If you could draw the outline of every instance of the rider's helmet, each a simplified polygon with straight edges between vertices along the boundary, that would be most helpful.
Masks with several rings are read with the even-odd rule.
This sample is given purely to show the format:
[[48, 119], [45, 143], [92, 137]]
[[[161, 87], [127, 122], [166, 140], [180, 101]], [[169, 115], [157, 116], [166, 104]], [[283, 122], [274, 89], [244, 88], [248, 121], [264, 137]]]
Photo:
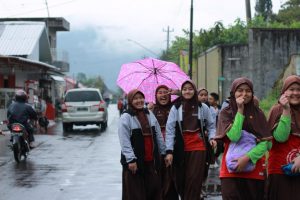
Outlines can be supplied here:
[[15, 93], [15, 100], [18, 102], [26, 102], [28, 97], [27, 98], [27, 93], [23, 90], [17, 90]]

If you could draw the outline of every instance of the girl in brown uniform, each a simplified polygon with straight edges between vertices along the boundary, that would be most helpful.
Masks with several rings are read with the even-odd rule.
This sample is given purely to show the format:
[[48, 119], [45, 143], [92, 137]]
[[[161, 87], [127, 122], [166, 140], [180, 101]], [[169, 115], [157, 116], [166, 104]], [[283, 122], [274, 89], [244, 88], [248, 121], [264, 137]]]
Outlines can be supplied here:
[[[272, 129], [273, 137], [273, 146], [269, 155], [268, 170], [269, 174], [268, 187], [268, 199], [273, 200], [283, 200], [287, 199], [292, 200], [296, 200], [300, 199], [300, 147], [300, 77], [292, 75], [288, 77], [284, 82], [279, 103], [273, 106], [270, 112], [269, 124]], [[282, 166], [290, 164], [290, 170], [286, 170], [291, 174], [288, 175], [284, 173]]]
[[[157, 87], [155, 94], [156, 99], [156, 103], [153, 107], [153, 113], [157, 119], [161, 128], [162, 133], [165, 140], [166, 126], [166, 125], [169, 113], [172, 106], [170, 89], [166, 86], [162, 85]], [[165, 163], [163, 163], [161, 171], [162, 181], [162, 199], [165, 200], [178, 200], [179, 196], [175, 188], [174, 182], [174, 178], [172, 172], [173, 171], [171, 167], [167, 168], [166, 167]]]
[[[220, 173], [222, 193], [223, 200], [261, 200], [264, 198], [265, 176], [265, 160], [264, 156], [266, 152], [271, 146], [270, 142], [266, 141], [271, 139], [271, 133], [267, 123], [266, 117], [260, 108], [254, 103], [253, 96], [254, 92], [252, 82], [246, 78], [237, 78], [232, 84], [230, 94], [229, 105], [221, 111], [219, 117], [216, 138], [224, 141], [225, 146]], [[243, 155], [235, 156], [242, 150], [229, 151], [230, 145], [234, 145], [241, 140], [245, 131], [252, 139], [245, 142], [248, 145], [251, 141], [253, 145], [252, 148]], [[228, 156], [234, 157], [233, 160], [226, 160], [227, 155]], [[232, 161], [234, 167], [229, 168], [231, 161]], [[251, 167], [248, 171], [247, 166], [250, 165]]]
[[197, 92], [195, 85], [191, 81], [187, 81], [182, 84], [181, 91], [182, 95], [179, 100], [171, 108], [168, 119], [166, 129], [166, 140], [167, 154], [165, 159], [167, 167], [173, 165], [176, 182], [176, 188], [182, 200], [200, 200], [203, 178], [204, 180], [204, 174], [206, 158], [206, 141], [204, 139], [204, 129], [206, 128], [210, 139], [215, 136], [215, 125], [208, 106], [202, 103], [198, 103]]
[[123, 186], [122, 197], [123, 200], [161, 200], [161, 188], [160, 183], [161, 179], [160, 174], [160, 162], [161, 158], [165, 153], [165, 147], [159, 124], [153, 113], [144, 107], [144, 94], [138, 90], [132, 90], [128, 95], [128, 110], [123, 113], [120, 118], [118, 130], [119, 138], [121, 146], [121, 163], [123, 166], [123, 173], [122, 182]]

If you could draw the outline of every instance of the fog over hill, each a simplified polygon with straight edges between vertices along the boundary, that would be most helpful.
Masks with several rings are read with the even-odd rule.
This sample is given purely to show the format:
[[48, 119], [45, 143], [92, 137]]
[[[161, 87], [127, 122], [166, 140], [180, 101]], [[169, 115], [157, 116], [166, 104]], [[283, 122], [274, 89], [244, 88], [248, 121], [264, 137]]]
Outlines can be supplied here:
[[[126, 37], [122, 38], [117, 38], [112, 41], [111, 36], [107, 37], [105, 33], [102, 32], [103, 28], [91, 28], [93, 27], [80, 30], [72, 30], [69, 32], [58, 32], [57, 45], [58, 51], [64, 50], [68, 52], [70, 68], [69, 76], [76, 77], [76, 73], [82, 72], [89, 76], [95, 76], [100, 75], [103, 79], [108, 88], [116, 91], [117, 87], [116, 82], [120, 68], [122, 64], [134, 61], [145, 57], [154, 56], [154, 55], [135, 44], [129, 41]], [[157, 52], [159, 52], [158, 48], [152, 48]]]

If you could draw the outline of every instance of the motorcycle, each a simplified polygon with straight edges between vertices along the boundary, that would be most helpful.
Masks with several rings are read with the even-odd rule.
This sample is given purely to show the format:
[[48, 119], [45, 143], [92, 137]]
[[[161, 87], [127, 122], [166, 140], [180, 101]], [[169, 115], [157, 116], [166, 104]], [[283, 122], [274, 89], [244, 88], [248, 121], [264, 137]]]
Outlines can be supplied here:
[[28, 134], [25, 127], [22, 124], [18, 123], [13, 123], [10, 125], [11, 137], [11, 144], [10, 146], [13, 152], [15, 161], [18, 163], [21, 161], [21, 158], [23, 156], [25, 160], [29, 154], [30, 148], [28, 140]]

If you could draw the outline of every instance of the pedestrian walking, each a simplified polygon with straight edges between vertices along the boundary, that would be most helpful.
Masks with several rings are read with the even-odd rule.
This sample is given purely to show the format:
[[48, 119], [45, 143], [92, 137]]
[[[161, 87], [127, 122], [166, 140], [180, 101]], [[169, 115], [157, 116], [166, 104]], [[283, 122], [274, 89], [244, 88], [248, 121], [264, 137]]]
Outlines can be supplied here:
[[254, 103], [253, 96], [254, 92], [252, 82], [248, 79], [243, 77], [234, 80], [231, 87], [229, 105], [220, 112], [216, 136], [217, 139], [223, 139], [225, 147], [220, 171], [222, 198], [225, 200], [261, 200], [264, 198], [265, 174], [265, 154], [271, 147], [271, 141], [267, 141], [271, 139], [271, 133], [265, 116], [262, 110]]
[[199, 88], [201, 89], [198, 89], [198, 101], [202, 103], [204, 103], [208, 106], [210, 106], [208, 100], [208, 94], [209, 94], [207, 89], [203, 88]]
[[[186, 81], [182, 84], [181, 91], [182, 94], [180, 98], [172, 107], [170, 111], [166, 127], [166, 144], [167, 154], [165, 160], [167, 167], [173, 166], [176, 181], [175, 184], [181, 199], [188, 200], [199, 200], [201, 195], [202, 183], [204, 179], [204, 175], [206, 159], [206, 150], [208, 141], [206, 141], [204, 136], [205, 128], [208, 132], [209, 138], [213, 138], [215, 135], [215, 126], [208, 106], [202, 103], [198, 103], [197, 91], [195, 85], [190, 81]], [[210, 141], [215, 145], [214, 141]]]
[[[153, 112], [159, 123], [164, 140], [165, 139], [166, 127], [166, 125], [169, 113], [172, 106], [171, 97], [171, 91], [167, 86], [163, 85], [157, 87], [155, 94], [156, 103], [152, 106], [153, 108]], [[164, 162], [163, 161], [161, 169], [162, 183], [162, 200], [178, 200], [179, 196], [177, 191], [175, 187], [174, 176], [172, 168], [170, 167], [167, 168]]]
[[295, 200], [300, 198], [300, 181], [299, 177], [300, 173], [300, 104], [300, 77], [294, 75], [288, 77], [284, 82], [281, 92], [281, 96], [277, 104], [272, 107], [269, 117], [269, 125], [272, 129], [273, 137], [273, 146], [269, 154], [268, 167], [269, 178], [268, 181], [268, 199], [272, 200], [275, 199], [282, 200], [284, 199]]
[[[211, 159], [207, 160], [209, 159], [206, 159], [206, 164], [205, 168], [203, 185], [206, 185], [207, 177], [208, 179], [209, 169], [212, 168], [216, 168], [218, 167], [216, 161], [217, 157], [215, 157], [215, 150], [220, 151], [218, 150], [222, 147], [222, 143], [219, 141], [217, 141], [218, 143], [215, 149], [212, 148], [210, 144], [208, 147], [209, 151], [206, 152], [210, 154], [206, 156]], [[203, 103], [207, 105], [209, 107], [215, 126], [216, 124], [215, 110], [209, 103], [209, 93], [207, 89], [205, 88], [201, 88], [199, 89], [198, 90], [198, 99], [199, 103]], [[202, 196], [204, 199], [207, 195], [206, 194], [205, 186], [204, 189], [202, 191]], [[208, 137], [208, 134], [206, 130], [205, 132], [205, 136]]]
[[122, 200], [161, 200], [161, 187], [160, 183], [161, 179], [160, 174], [160, 164], [161, 156], [165, 155], [165, 147], [159, 124], [153, 113], [144, 107], [145, 98], [143, 93], [138, 90], [131, 90], [128, 95], [128, 109], [121, 115], [119, 123], [118, 131], [121, 148], [121, 163], [123, 167], [122, 180], [123, 187], [122, 188]]
[[219, 95], [217, 93], [211, 92], [213, 93], [210, 93], [208, 100], [210, 107], [214, 108], [213, 109], [213, 118], [215, 119], [216, 125], [217, 123], [218, 117], [221, 107], [218, 103], [219, 99]]
[[123, 112], [124, 107], [123, 106], [123, 101], [121, 97], [120, 97], [117, 102], [117, 108], [119, 111], [119, 113], [120, 117]]
[[47, 105], [45, 100], [40, 96], [38, 96], [38, 101], [35, 106], [35, 110], [37, 114], [38, 118], [38, 123], [40, 131], [42, 130], [43, 127], [45, 133], [47, 133], [47, 131], [49, 123], [48, 119], [46, 117], [46, 111]]

